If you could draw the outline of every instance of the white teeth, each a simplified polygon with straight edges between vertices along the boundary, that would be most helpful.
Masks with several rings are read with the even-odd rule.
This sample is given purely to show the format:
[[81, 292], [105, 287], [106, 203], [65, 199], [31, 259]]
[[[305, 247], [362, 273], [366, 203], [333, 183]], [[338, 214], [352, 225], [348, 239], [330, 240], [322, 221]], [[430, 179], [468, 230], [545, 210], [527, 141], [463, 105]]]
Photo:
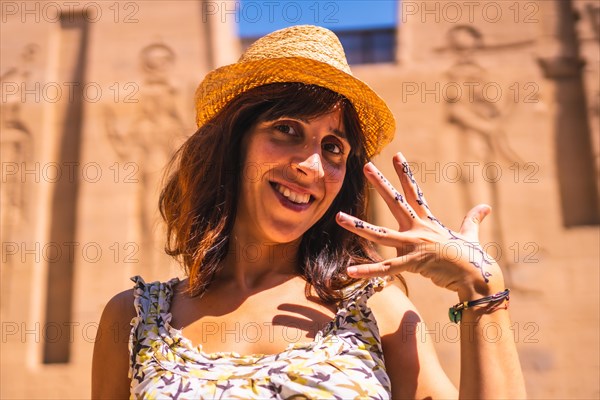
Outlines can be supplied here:
[[295, 203], [301, 204], [305, 204], [309, 202], [310, 198], [310, 194], [303, 194], [294, 192], [290, 190], [290, 189], [279, 184], [276, 184], [276, 188], [278, 192], [280, 192], [283, 196], [287, 198], [291, 201]]

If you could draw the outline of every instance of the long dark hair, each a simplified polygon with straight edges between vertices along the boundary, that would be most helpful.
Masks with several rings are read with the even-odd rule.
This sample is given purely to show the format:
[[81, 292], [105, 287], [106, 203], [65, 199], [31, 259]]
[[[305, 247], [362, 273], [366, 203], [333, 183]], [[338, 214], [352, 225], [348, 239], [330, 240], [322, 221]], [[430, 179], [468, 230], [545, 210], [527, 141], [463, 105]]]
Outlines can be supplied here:
[[347, 161], [345, 178], [340, 191], [323, 217], [303, 235], [298, 252], [299, 273], [303, 275], [307, 283], [307, 296], [312, 286], [320, 298], [327, 302], [338, 301], [344, 297], [341, 290], [356, 281], [345, 273], [346, 267], [353, 264], [370, 263], [381, 259], [370, 242], [340, 227], [335, 221], [336, 212], [341, 211], [363, 219], [367, 216], [367, 183], [361, 169], [368, 160], [364, 148], [364, 139], [357, 114], [351, 103], [343, 96], [322, 87], [300, 83], [275, 83], [252, 89], [234, 98], [209, 122], [204, 125], [183, 144], [169, 164], [168, 177], [159, 199], [160, 212], [167, 225], [167, 239], [165, 251], [181, 261], [189, 278], [188, 293], [199, 296], [206, 291], [228, 251], [230, 236], [236, 216], [238, 194], [242, 171], [239, 163], [242, 158], [241, 145], [243, 137], [259, 121], [269, 121], [284, 116], [311, 118], [326, 114], [335, 107], [341, 108], [344, 127], [351, 149]]

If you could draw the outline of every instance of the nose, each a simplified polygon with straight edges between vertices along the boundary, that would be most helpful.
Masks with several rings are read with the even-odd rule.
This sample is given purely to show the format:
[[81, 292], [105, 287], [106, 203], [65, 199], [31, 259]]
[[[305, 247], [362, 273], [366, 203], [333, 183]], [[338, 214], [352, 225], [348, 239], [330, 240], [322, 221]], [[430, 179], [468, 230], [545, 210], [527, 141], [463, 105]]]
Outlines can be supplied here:
[[293, 165], [297, 172], [301, 175], [307, 176], [316, 180], [323, 179], [325, 175], [322, 161], [321, 156], [316, 152], [312, 152], [311, 154], [305, 157], [303, 156], [301, 161], [298, 162]]

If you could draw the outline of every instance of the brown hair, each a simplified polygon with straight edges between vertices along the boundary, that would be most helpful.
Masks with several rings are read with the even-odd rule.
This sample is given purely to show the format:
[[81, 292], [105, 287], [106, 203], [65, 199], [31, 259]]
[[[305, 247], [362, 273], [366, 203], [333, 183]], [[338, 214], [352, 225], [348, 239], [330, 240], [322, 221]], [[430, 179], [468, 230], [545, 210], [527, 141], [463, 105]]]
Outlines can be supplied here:
[[328, 302], [340, 300], [343, 296], [340, 290], [356, 281], [345, 274], [346, 267], [353, 264], [368, 263], [380, 259], [370, 242], [340, 227], [335, 221], [336, 212], [341, 211], [363, 219], [367, 216], [367, 183], [361, 169], [367, 161], [363, 136], [355, 109], [345, 97], [322, 87], [300, 83], [274, 83], [249, 90], [232, 99], [212, 120], [204, 125], [184, 143], [174, 156], [169, 166], [171, 173], [160, 195], [159, 204], [161, 214], [167, 225], [167, 239], [165, 251], [181, 261], [189, 278], [188, 293], [200, 296], [209, 286], [228, 250], [230, 236], [236, 216], [238, 194], [242, 172], [239, 164], [242, 159], [241, 146], [243, 137], [257, 122], [273, 120], [283, 116], [310, 118], [325, 114], [337, 106], [342, 110], [344, 127], [351, 147], [342, 188], [323, 217], [303, 235], [298, 252], [299, 271], [307, 282], [307, 295], [312, 285], [320, 298]]

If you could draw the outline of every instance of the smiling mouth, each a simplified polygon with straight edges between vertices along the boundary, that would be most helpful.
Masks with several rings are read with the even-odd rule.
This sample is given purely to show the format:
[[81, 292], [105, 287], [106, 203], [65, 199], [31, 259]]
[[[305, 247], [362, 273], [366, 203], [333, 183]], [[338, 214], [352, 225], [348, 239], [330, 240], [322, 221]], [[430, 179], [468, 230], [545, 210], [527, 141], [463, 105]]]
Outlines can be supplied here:
[[313, 196], [307, 193], [299, 193], [292, 190], [278, 183], [270, 182], [271, 186], [284, 197], [291, 202], [295, 204], [301, 205], [305, 205], [314, 200]]

